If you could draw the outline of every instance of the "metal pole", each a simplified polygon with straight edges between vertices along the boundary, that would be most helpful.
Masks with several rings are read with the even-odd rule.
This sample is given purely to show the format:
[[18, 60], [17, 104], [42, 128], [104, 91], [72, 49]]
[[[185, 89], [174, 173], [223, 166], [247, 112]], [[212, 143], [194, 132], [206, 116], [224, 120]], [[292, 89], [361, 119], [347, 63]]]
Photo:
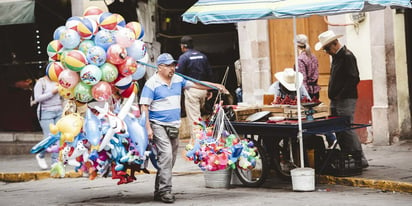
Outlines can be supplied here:
[[[175, 72], [175, 74], [180, 76], [186, 79], [202, 85], [219, 91], [219, 89], [217, 87], [210, 85], [198, 80], [188, 76]], [[139, 61], [136, 62], [145, 66], [151, 67], [152, 68], [157, 69], [157, 67], [153, 65], [143, 62]]]
[[296, 71], [295, 79], [296, 93], [297, 103], [298, 123], [298, 133], [297, 137], [299, 141], [300, 159], [300, 163], [302, 169], [304, 166], [303, 140], [302, 129], [301, 110], [300, 88], [301, 85], [299, 81], [299, 75], [298, 57], [297, 42], [296, 37], [297, 33], [296, 28], [296, 18], [294, 15], [293, 20], [293, 33], [294, 45], [295, 65], [295, 73]]

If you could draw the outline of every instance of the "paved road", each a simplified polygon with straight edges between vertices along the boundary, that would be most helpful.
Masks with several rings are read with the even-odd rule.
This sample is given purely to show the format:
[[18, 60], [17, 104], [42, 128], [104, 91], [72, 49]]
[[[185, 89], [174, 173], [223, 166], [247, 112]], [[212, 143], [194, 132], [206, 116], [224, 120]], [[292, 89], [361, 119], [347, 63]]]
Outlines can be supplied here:
[[[191, 174], [187, 175], [174, 175], [173, 179], [174, 185], [173, 191], [177, 198], [175, 205], [253, 205], [314, 205], [318, 206], [325, 205], [368, 205], [381, 206], [411, 205], [412, 195], [408, 193], [386, 192], [379, 190], [336, 185], [317, 185], [315, 192], [293, 192], [291, 184], [275, 179], [266, 182], [263, 187], [255, 188], [250, 188], [234, 185], [229, 189], [222, 189], [206, 188], [203, 174]], [[11, 205], [18, 206], [43, 205], [134, 205], [163, 205], [165, 204], [153, 201], [154, 174], [137, 176], [138, 181], [128, 184], [116, 186], [116, 181], [109, 178], [100, 178], [93, 180], [81, 178], [48, 179], [19, 183], [0, 183], [1, 205], [7, 206]]]

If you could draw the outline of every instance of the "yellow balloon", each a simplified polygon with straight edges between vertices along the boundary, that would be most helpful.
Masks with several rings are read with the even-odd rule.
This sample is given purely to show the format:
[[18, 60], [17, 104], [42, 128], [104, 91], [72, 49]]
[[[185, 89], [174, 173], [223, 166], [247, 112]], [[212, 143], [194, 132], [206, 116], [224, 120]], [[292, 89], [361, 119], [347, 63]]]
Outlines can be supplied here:
[[65, 142], [73, 142], [75, 137], [79, 134], [82, 128], [84, 122], [84, 118], [78, 114], [76, 113], [73, 113], [66, 115], [59, 119], [56, 125], [50, 124], [50, 130], [52, 134], [56, 134], [61, 131], [61, 140]]
[[58, 87], [58, 92], [60, 96], [61, 96], [65, 99], [69, 100], [74, 98], [74, 87], [69, 89], [67, 88], [65, 88], [59, 84]]

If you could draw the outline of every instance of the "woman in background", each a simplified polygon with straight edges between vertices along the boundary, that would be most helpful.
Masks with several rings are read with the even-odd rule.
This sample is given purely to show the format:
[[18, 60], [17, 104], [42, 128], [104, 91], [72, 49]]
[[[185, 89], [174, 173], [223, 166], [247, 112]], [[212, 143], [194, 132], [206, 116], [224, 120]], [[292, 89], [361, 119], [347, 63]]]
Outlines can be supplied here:
[[[34, 95], [35, 103], [38, 103], [37, 112], [37, 116], [41, 127], [43, 132], [43, 138], [47, 138], [50, 134], [49, 126], [51, 123], [56, 124], [62, 115], [62, 100], [58, 92], [57, 86], [57, 82], [52, 82], [46, 74], [37, 81], [34, 87]], [[36, 155], [36, 159], [40, 168], [43, 169], [47, 169], [48, 167], [45, 158], [45, 150]], [[52, 152], [51, 157], [51, 166], [58, 161], [58, 152]]]
[[312, 54], [311, 50], [309, 45], [307, 36], [303, 34], [296, 35], [296, 37], [299, 56], [298, 57], [298, 62], [299, 70], [303, 75], [303, 82], [304, 86], [312, 99], [319, 99], [319, 95], [320, 87], [318, 84], [318, 79], [319, 75], [318, 68], [318, 61], [315, 55]]

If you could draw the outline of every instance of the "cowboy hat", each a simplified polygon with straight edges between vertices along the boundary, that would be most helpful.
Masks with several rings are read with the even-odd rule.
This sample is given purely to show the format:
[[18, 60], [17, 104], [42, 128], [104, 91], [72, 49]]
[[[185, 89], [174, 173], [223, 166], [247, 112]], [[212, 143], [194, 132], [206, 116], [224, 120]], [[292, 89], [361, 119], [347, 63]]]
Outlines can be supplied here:
[[[297, 91], [295, 83], [296, 72], [291, 68], [285, 68], [283, 72], [279, 72], [275, 73], [275, 77], [284, 87], [290, 91]], [[302, 73], [298, 72], [298, 76], [299, 86], [300, 87], [303, 81], [303, 77]]]
[[315, 50], [317, 51], [321, 50], [324, 46], [339, 38], [343, 36], [344, 35], [336, 35], [333, 31], [329, 30], [327, 31], [322, 33], [318, 36], [319, 42], [315, 44]]

